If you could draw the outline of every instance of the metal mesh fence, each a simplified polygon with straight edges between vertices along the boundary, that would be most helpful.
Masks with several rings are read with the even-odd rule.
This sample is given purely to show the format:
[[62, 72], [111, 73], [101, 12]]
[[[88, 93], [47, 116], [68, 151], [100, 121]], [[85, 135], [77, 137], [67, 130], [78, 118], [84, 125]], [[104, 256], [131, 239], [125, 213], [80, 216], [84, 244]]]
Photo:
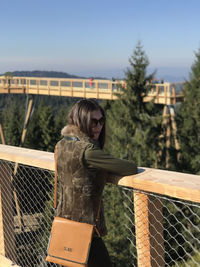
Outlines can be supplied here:
[[[200, 266], [200, 203], [191, 202], [156, 194], [136, 191], [131, 189], [123, 188], [124, 202], [125, 209], [124, 210], [124, 215], [127, 219], [128, 223], [124, 225], [127, 229], [127, 236], [133, 248], [133, 262], [131, 266], [139, 266], [137, 264], [140, 251], [143, 252], [142, 258], [149, 249], [147, 242], [144, 241], [149, 240], [150, 246], [150, 258], [151, 266], [166, 266], [195, 267]], [[145, 202], [147, 199], [148, 210], [148, 214], [146, 214], [141, 202]], [[147, 231], [149, 235], [148, 238], [144, 237], [146, 229], [144, 230], [147, 225], [148, 222], [148, 227]], [[148, 248], [140, 248], [142, 242]], [[138, 194], [144, 198], [138, 198]], [[140, 238], [144, 240], [136, 240]]]
[[[118, 200], [118, 195], [112, 204], [117, 208], [115, 212], [122, 224], [123, 232], [118, 228], [119, 226], [114, 221], [116, 234], [115, 239], [117, 243], [122, 244], [121, 236], [126, 242], [127, 246], [118, 246], [112, 250], [120, 250], [123, 254], [127, 254], [127, 261], [123, 266], [118, 259], [121, 256], [117, 252], [115, 256], [114, 265], [119, 267], [126, 266], [142, 266], [138, 261], [150, 256], [151, 266], [179, 266], [183, 267], [188, 266], [192, 267], [200, 265], [200, 204], [143, 192], [139, 192], [125, 187], [116, 187], [122, 198], [122, 206], [121, 211], [117, 210]], [[4, 255], [22, 267], [59, 266], [45, 262], [46, 252], [53, 215], [53, 193], [54, 173], [48, 170], [23, 165], [19, 165], [6, 161], [0, 160], [0, 254]], [[14, 176], [15, 169], [18, 169]], [[111, 204], [110, 209], [114, 209]]]
[[51, 263], [51, 265], [45, 262], [46, 252], [50, 230], [54, 212], [53, 207], [53, 186], [54, 174], [50, 171], [23, 165], [18, 165], [16, 175], [14, 175], [14, 170], [17, 164], [6, 161], [0, 161], [1, 197], [2, 208], [0, 212], [1, 217], [0, 222], [0, 227], [3, 228], [0, 237], [0, 253], [11, 259], [14, 262], [21, 266], [27, 267], [40, 266], [57, 266]]

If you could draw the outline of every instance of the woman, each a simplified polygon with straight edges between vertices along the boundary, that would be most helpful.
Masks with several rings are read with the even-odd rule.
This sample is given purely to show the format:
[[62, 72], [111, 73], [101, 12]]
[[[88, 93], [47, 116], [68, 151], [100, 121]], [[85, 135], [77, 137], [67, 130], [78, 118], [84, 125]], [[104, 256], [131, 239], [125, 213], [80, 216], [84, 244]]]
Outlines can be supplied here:
[[101, 237], [106, 234], [106, 230], [102, 199], [102, 193], [106, 182], [110, 182], [117, 183], [116, 176], [123, 176], [137, 173], [137, 168], [135, 164], [126, 160], [117, 159], [102, 150], [105, 142], [105, 112], [95, 100], [87, 99], [79, 101], [73, 106], [68, 115], [67, 124], [62, 130], [63, 139], [57, 143], [58, 153], [58, 160], [57, 165], [60, 182], [60, 193], [59, 202], [56, 215], [62, 217], [77, 221], [96, 225], [100, 236], [95, 234], [93, 238], [88, 263], [88, 267], [112, 267], [108, 252]]

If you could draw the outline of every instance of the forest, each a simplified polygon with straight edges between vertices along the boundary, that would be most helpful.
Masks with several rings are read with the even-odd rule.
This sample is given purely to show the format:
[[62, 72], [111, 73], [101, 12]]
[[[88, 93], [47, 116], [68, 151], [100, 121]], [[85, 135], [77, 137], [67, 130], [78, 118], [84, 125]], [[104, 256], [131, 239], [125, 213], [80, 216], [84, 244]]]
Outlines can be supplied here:
[[[147, 103], [142, 100], [147, 95], [150, 88], [149, 83], [153, 80], [155, 73], [147, 75], [147, 68], [149, 64], [148, 58], [141, 44], [139, 42], [129, 60], [130, 65], [125, 74], [126, 88], [121, 87], [123, 94], [118, 94], [118, 100], [111, 101], [101, 100], [100, 102], [106, 112], [107, 120], [106, 124], [107, 128], [107, 132], [105, 150], [117, 157], [134, 161], [140, 166], [170, 170], [200, 175], [200, 50], [195, 53], [195, 60], [192, 66], [189, 80], [184, 82], [184, 101], [176, 106], [176, 114], [175, 118], [177, 127], [177, 139], [179, 143], [179, 150], [175, 145], [174, 137], [170, 135], [170, 147], [166, 147], [166, 129], [163, 125], [163, 106], [156, 104], [152, 101]], [[69, 109], [78, 99], [72, 98], [48, 96], [18, 95], [1, 95], [0, 96], [0, 121], [4, 135], [6, 145], [20, 146], [40, 150], [53, 152], [56, 143], [62, 138], [60, 132], [63, 127], [66, 123], [66, 117]], [[112, 259], [116, 266], [131, 266], [132, 257], [130, 253], [134, 253], [134, 249], [131, 244], [125, 237], [123, 209], [124, 196], [122, 191], [119, 187], [107, 185], [104, 194], [104, 199], [107, 223], [110, 233], [104, 238], [108, 248]], [[21, 137], [24, 126], [24, 120], [27, 104], [30, 99], [33, 99], [33, 110], [27, 128], [27, 134], [24, 143], [21, 145]], [[56, 75], [56, 73], [45, 73], [36, 70], [35, 74], [28, 72], [15, 72], [11, 73], [18, 76], [41, 75], [44, 77], [47, 75]], [[170, 158], [166, 167], [166, 157]], [[174, 257], [174, 265], [179, 260]], [[196, 257], [200, 260], [200, 255], [193, 255]], [[57, 77], [63, 77], [61, 72], [56, 78]], [[200, 218], [200, 210], [198, 209], [199, 214]], [[73, 75], [69, 77], [77, 77]], [[178, 265], [183, 267], [186, 265]], [[129, 253], [125, 252], [127, 249]]]

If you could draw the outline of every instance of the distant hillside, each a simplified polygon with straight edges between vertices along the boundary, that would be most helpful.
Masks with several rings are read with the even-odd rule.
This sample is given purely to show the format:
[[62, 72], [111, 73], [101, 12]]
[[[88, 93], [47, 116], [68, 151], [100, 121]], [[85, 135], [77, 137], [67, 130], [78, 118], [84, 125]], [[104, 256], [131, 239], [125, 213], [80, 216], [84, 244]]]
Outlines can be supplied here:
[[[36, 77], [53, 78], [75, 78], [86, 79], [91, 77], [87, 77], [79, 76], [63, 72], [53, 71], [44, 71], [36, 70], [34, 71], [15, 71], [11, 72], [13, 76], [26, 77]], [[108, 78], [102, 77], [93, 77], [91, 78], [98, 79], [106, 79]], [[0, 75], [4, 75], [5, 74], [0, 74]]]
[[84, 78], [82, 77], [70, 74], [64, 72], [50, 71], [44, 71], [36, 70], [34, 71], [16, 71], [12, 72], [13, 76], [28, 77], [42, 77], [49, 78], [47, 77], [56, 78]]

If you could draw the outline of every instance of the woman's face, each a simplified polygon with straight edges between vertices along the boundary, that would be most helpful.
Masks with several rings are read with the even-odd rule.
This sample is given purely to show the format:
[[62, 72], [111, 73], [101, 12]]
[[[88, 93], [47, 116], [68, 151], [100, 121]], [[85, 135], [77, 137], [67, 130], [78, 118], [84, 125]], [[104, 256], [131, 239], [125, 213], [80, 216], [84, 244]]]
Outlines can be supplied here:
[[103, 126], [105, 122], [105, 119], [102, 114], [100, 110], [96, 110], [91, 112], [91, 127], [93, 136], [93, 140], [98, 140], [100, 134]]

